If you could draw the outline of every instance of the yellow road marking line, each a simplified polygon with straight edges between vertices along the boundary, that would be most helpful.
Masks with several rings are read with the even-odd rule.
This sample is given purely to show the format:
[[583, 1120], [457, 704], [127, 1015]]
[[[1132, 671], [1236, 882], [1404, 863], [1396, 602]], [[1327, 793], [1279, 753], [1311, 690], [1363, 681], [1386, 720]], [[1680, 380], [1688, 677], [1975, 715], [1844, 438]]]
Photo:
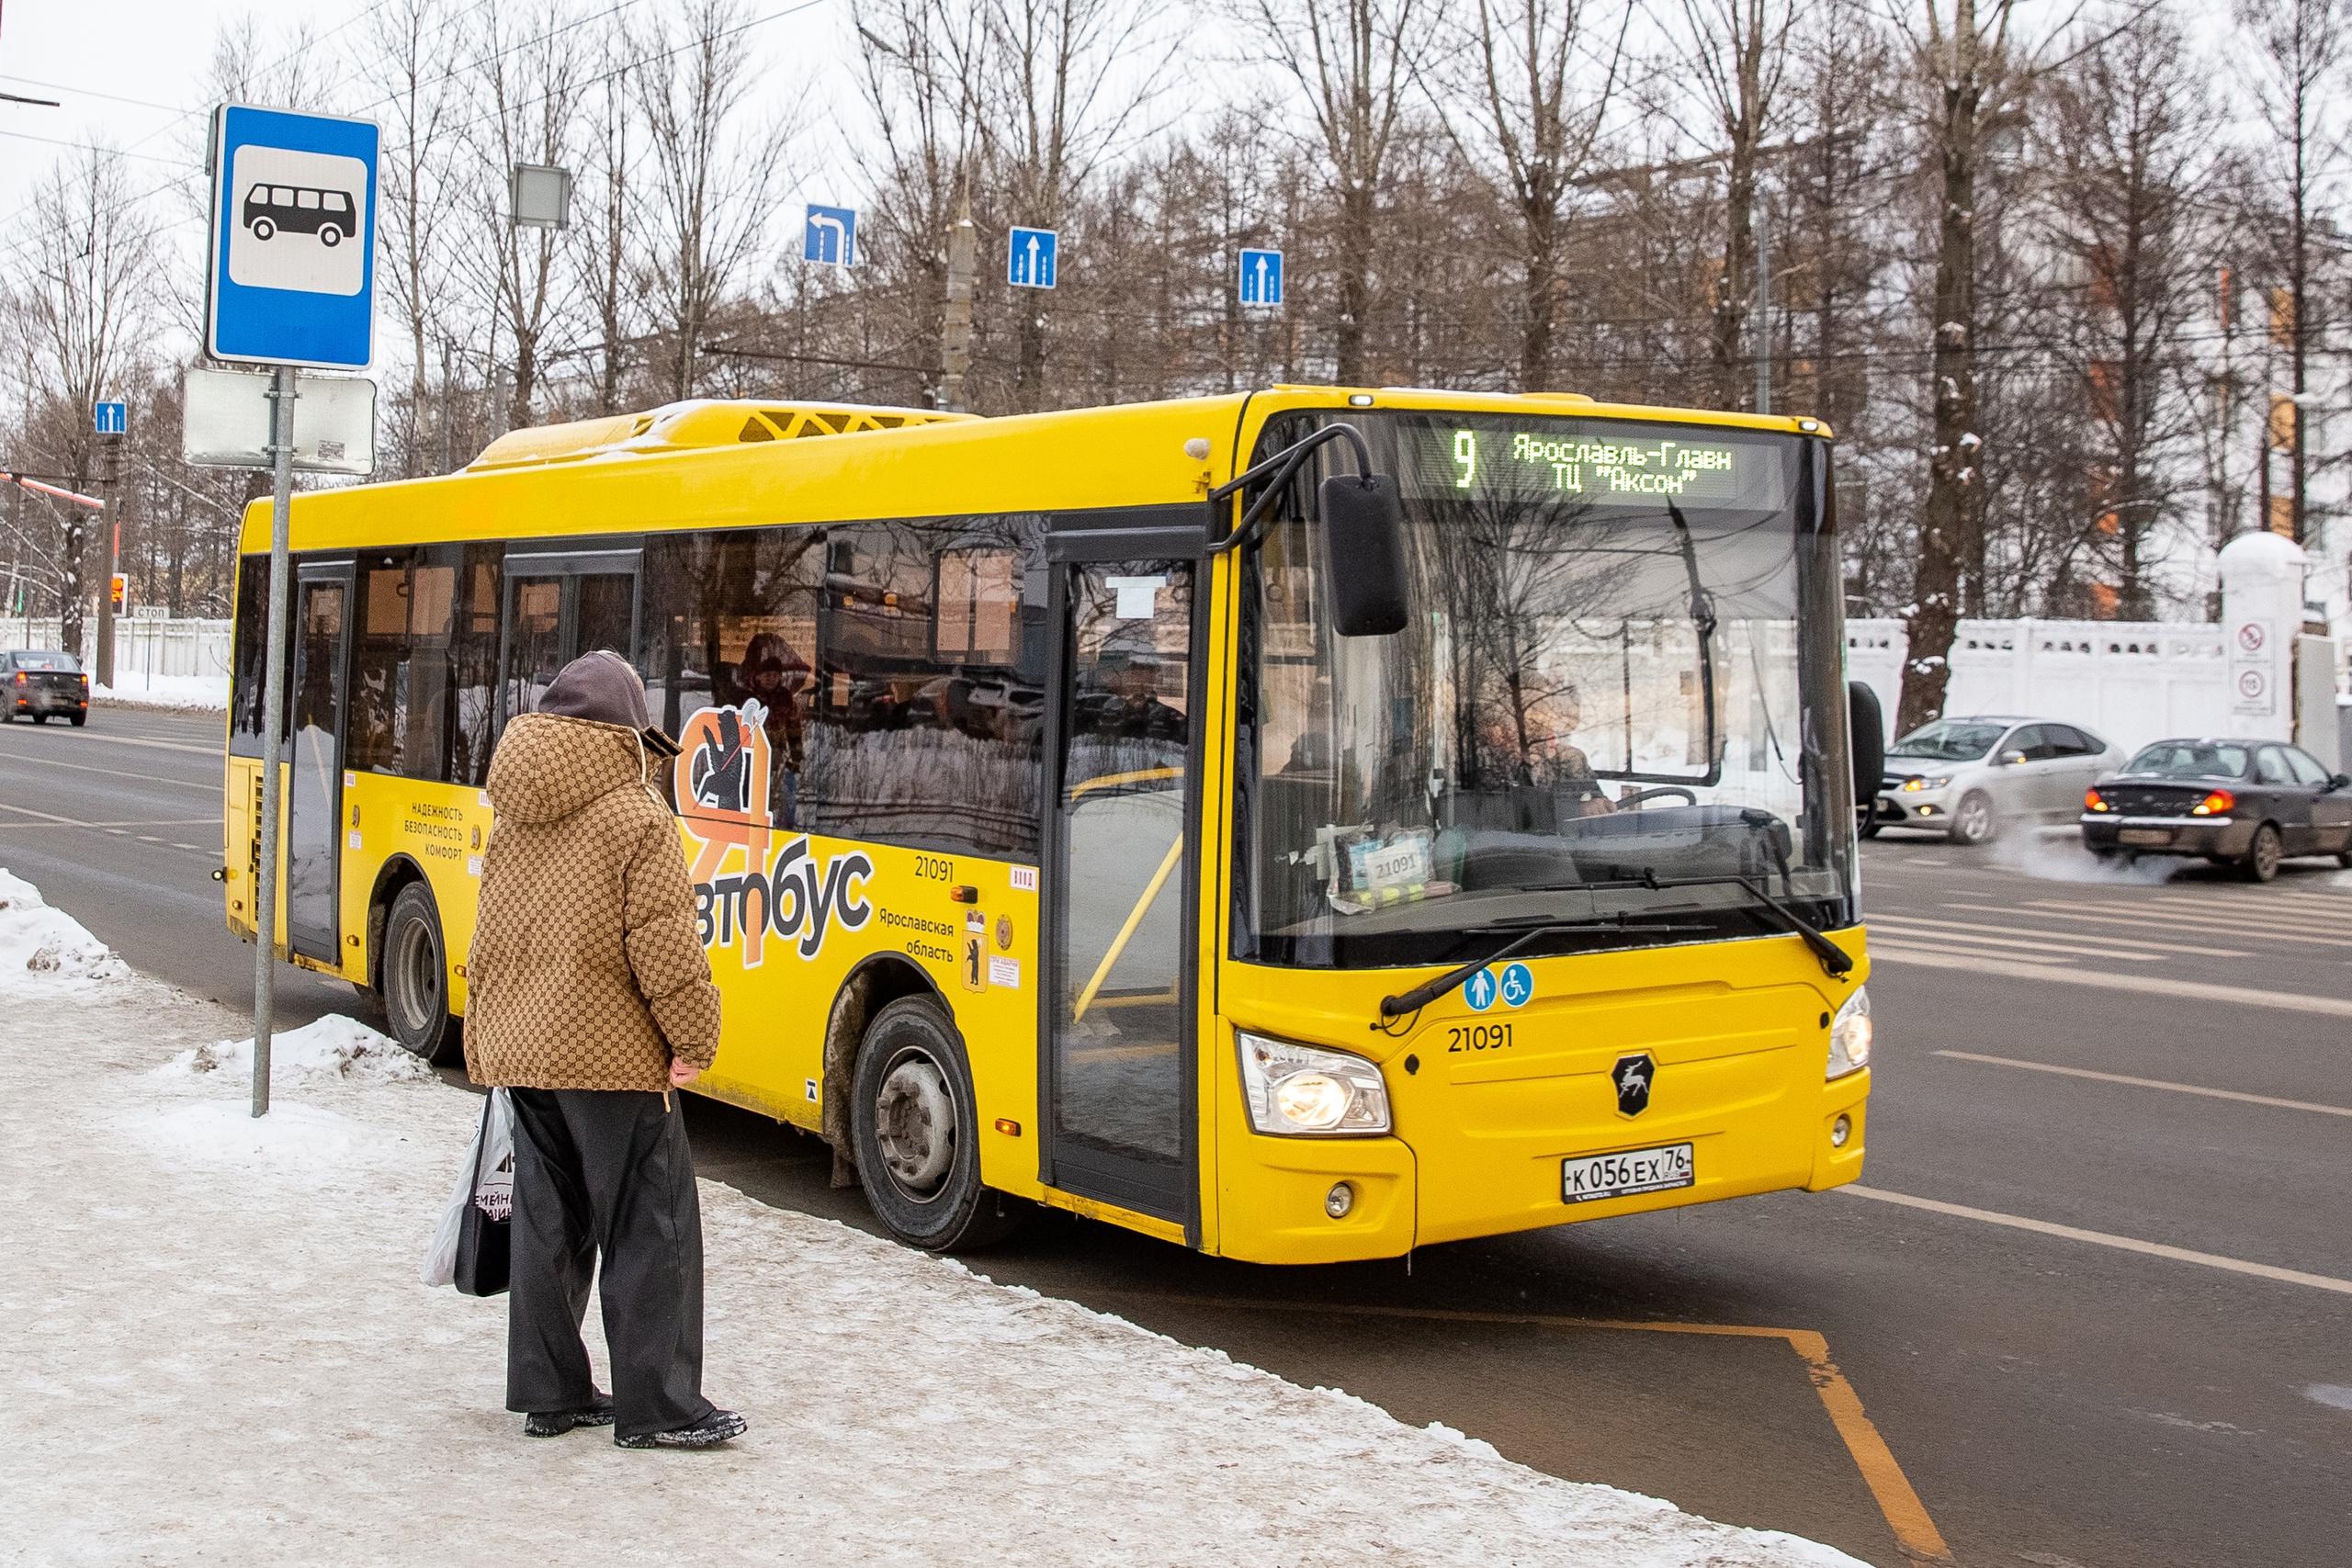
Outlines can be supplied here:
[[2047, 979], [2102, 988], [2212, 1001], [2233, 1006], [2258, 1007], [2352, 1018], [2352, 998], [2312, 996], [2180, 979], [2141, 971], [2126, 975], [2001, 957], [1987, 953], [1959, 953], [1892, 943], [1871, 943], [1872, 963], [1886, 959], [1895, 963], [1995, 975], [2008, 978]]
[[1569, 1330], [1643, 1332], [1707, 1337], [1781, 1340], [1805, 1363], [1812, 1385], [1905, 1555], [1915, 1561], [1946, 1565], [1952, 1562], [1950, 1548], [1849, 1382], [1829, 1356], [1826, 1338], [1816, 1331], [1767, 1326], [1583, 1318], [1555, 1314], [1300, 1302], [1250, 1301], [1115, 1290], [1091, 1293], [1110, 1297], [1125, 1296], [1165, 1303], [1228, 1311], [1295, 1313], [1479, 1323]]
[[1929, 1052], [1933, 1055], [1984, 1064], [1996, 1065], [2123, 1085], [2156, 1089], [2235, 1101], [2348, 1117], [2352, 1117], [2352, 1109], [2245, 1092], [2229, 1090], [1962, 1051], [1939, 1049]]
[[1857, 1197], [2177, 1261], [2182, 1261], [2277, 1281], [2352, 1295], [2352, 1280], [2339, 1279], [2026, 1217], [1852, 1184], [1832, 1190]]

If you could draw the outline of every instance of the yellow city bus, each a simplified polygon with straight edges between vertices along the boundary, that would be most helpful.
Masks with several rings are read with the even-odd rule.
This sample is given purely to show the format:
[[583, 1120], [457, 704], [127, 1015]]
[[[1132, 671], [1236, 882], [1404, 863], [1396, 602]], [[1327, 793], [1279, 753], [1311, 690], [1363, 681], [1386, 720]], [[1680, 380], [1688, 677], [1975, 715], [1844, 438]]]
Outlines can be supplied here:
[[[725, 1011], [723, 1048], [696, 1089], [823, 1136], [897, 1236], [933, 1248], [989, 1240], [1031, 1201], [1227, 1256], [1283, 1264], [1394, 1257], [1422, 1245], [1857, 1179], [1863, 1156], [1870, 1028], [1856, 873], [1855, 776], [1877, 779], [1877, 715], [1848, 694], [1827, 433], [1813, 421], [1602, 405], [1582, 397], [1281, 387], [1236, 395], [989, 420], [924, 411], [720, 400], [507, 434], [457, 474], [310, 493], [294, 502], [281, 953], [363, 988], [409, 1049], [442, 1056], [458, 1036], [490, 807], [480, 787], [501, 728], [577, 653], [607, 647], [632, 659], [683, 754], [650, 782], [673, 805]], [[226, 915], [253, 938], [268, 514], [245, 516], [226, 775]]]

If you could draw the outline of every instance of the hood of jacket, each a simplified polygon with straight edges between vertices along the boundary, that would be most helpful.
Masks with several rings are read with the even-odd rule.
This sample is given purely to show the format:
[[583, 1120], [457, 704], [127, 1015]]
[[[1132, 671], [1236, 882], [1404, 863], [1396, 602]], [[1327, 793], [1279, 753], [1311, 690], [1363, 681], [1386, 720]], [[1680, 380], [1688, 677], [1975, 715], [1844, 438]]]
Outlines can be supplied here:
[[493, 756], [485, 788], [498, 818], [528, 822], [549, 821], [569, 816], [614, 789], [644, 785], [647, 756], [640, 737], [632, 729], [616, 725], [548, 714], [521, 714], [509, 722]]

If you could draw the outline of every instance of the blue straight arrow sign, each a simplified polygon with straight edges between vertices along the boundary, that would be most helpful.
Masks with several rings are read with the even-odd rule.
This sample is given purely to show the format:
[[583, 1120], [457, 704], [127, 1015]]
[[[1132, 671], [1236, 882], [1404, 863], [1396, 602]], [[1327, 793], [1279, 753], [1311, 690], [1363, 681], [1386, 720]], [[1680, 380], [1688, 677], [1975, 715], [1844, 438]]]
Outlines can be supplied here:
[[1057, 231], [1016, 226], [1010, 230], [1007, 278], [1011, 286], [1048, 289], [1056, 287], [1058, 234]]
[[1283, 300], [1283, 253], [1277, 249], [1245, 249], [1239, 251], [1238, 285], [1239, 301], [1245, 305], [1279, 306]]

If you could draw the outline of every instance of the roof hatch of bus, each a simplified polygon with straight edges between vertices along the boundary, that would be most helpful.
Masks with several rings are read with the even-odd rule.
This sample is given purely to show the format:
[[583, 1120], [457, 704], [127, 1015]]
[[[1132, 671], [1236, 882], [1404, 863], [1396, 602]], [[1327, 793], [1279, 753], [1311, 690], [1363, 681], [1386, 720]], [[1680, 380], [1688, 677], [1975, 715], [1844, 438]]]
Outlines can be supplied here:
[[474, 471], [576, 460], [591, 457], [721, 447], [755, 443], [896, 429], [973, 419], [973, 415], [942, 411], [854, 404], [697, 400], [669, 404], [653, 411], [516, 430], [494, 439], [468, 468]]

